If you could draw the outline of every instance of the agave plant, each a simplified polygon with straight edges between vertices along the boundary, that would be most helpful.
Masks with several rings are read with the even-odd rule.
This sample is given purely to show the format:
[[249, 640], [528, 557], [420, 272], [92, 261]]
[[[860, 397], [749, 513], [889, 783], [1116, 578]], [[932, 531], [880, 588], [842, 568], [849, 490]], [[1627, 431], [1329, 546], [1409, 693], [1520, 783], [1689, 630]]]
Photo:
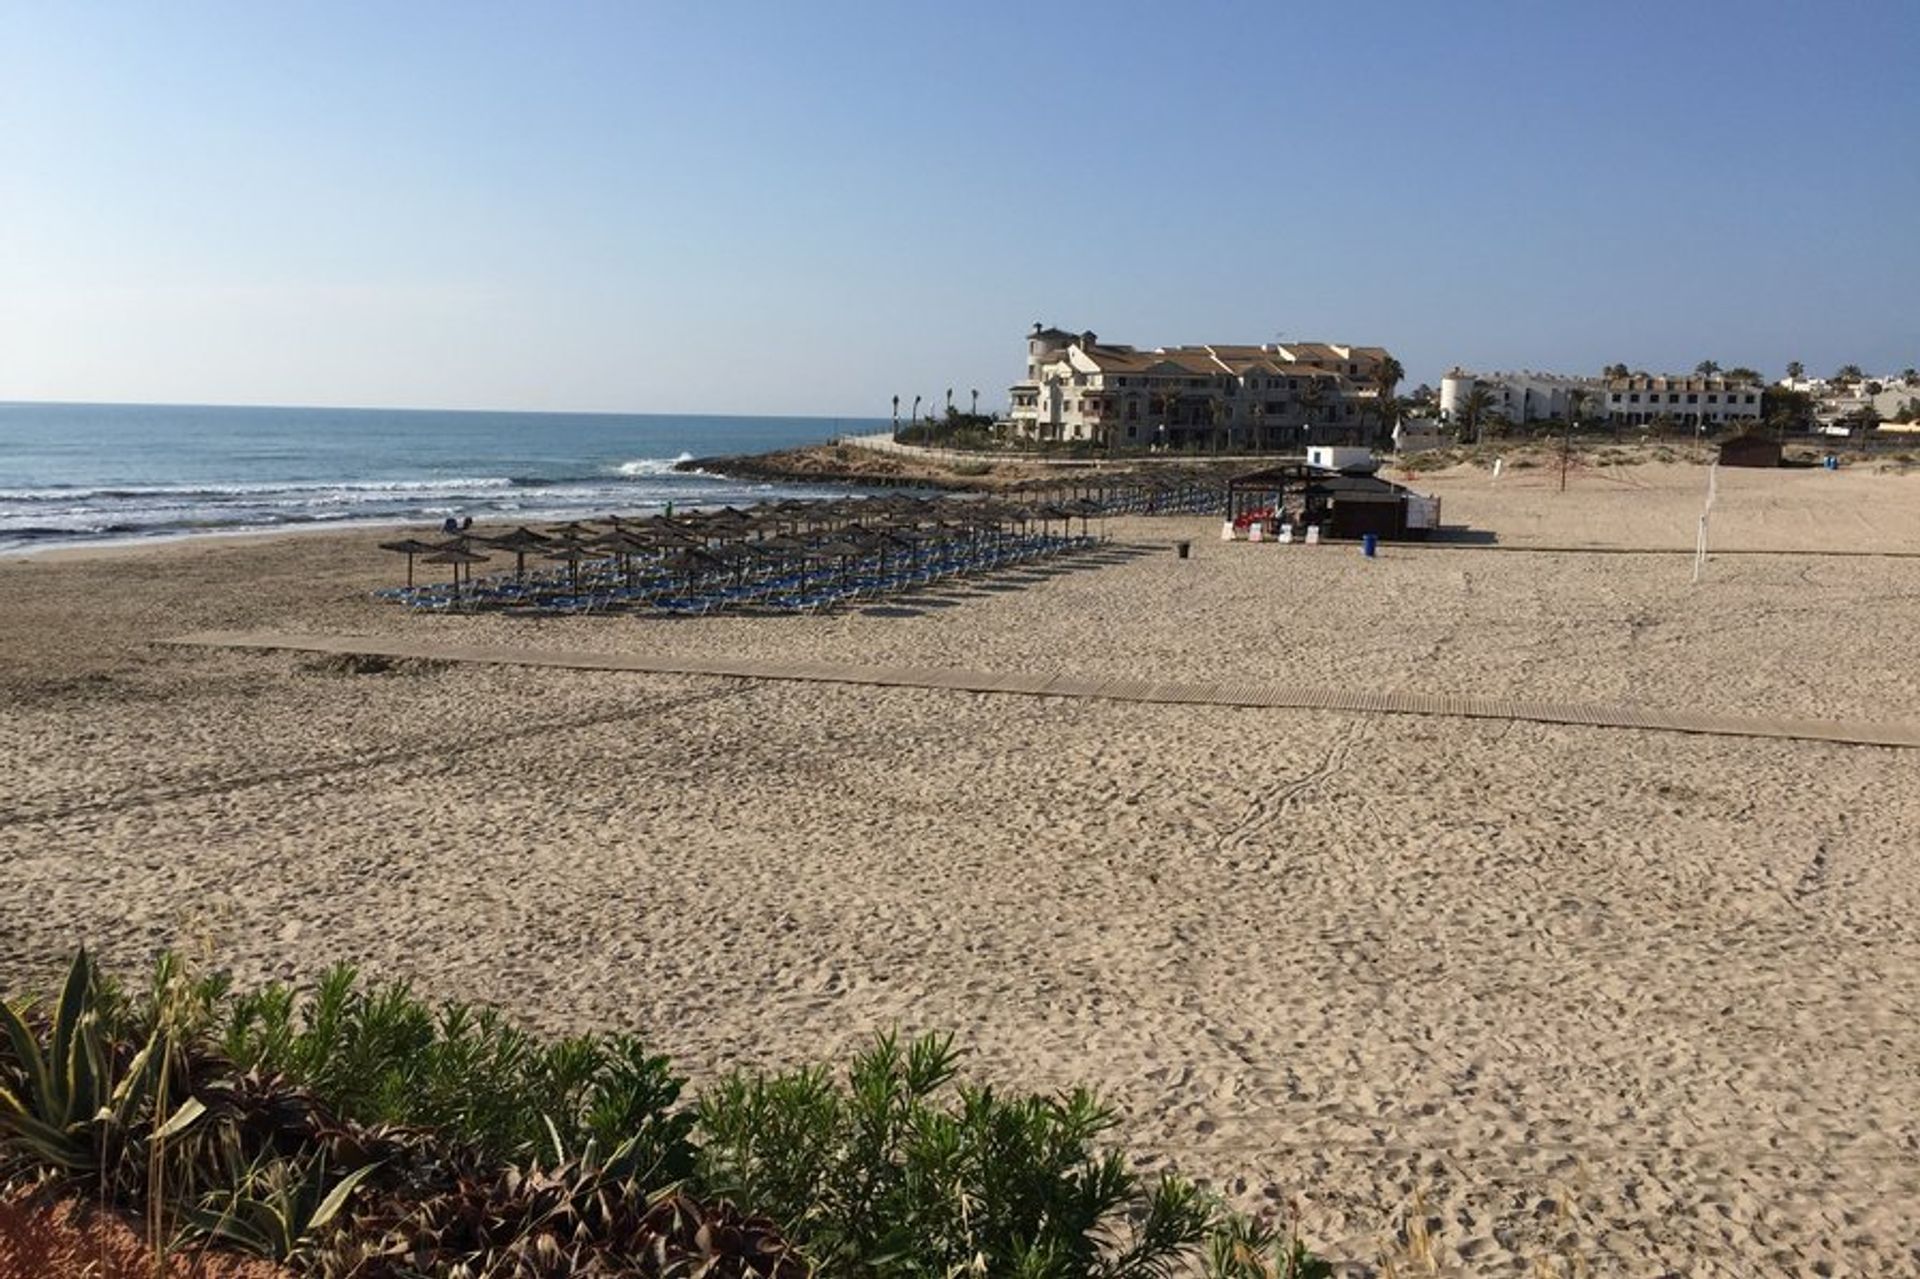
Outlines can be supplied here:
[[117, 1188], [140, 1181], [140, 1149], [148, 1140], [165, 1140], [186, 1131], [205, 1109], [191, 1097], [167, 1112], [161, 1066], [169, 1046], [157, 1023], [138, 1047], [111, 1032], [92, 962], [83, 949], [74, 958], [57, 1002], [38, 1033], [21, 1011], [0, 1000], [0, 1031], [4, 1031], [7, 1052], [0, 1054], [0, 1159], [15, 1166], [37, 1166], [83, 1182]]
[[356, 1189], [375, 1171], [376, 1165], [364, 1165], [336, 1178], [324, 1153], [305, 1158], [266, 1158], [233, 1170], [224, 1187], [207, 1193], [185, 1213], [185, 1231], [212, 1241], [236, 1246], [283, 1263], [302, 1258], [341, 1212]]

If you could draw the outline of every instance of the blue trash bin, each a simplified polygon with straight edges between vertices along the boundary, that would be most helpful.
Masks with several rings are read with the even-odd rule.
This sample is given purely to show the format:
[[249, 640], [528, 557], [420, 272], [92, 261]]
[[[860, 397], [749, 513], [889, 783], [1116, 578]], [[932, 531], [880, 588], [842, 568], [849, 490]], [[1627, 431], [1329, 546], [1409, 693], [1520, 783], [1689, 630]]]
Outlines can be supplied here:
[[1363, 556], [1367, 558], [1375, 558], [1377, 554], [1378, 540], [1377, 534], [1371, 532], [1363, 534], [1362, 543]]

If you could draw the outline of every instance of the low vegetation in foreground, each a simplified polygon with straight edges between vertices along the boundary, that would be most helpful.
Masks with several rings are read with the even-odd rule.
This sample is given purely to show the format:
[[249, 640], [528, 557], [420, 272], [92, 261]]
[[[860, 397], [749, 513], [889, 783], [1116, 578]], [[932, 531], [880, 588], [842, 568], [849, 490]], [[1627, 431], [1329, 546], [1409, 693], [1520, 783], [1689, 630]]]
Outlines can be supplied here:
[[487, 1009], [419, 1001], [404, 984], [369, 986], [341, 966], [308, 992], [277, 986], [243, 992], [163, 958], [143, 990], [109, 981], [82, 952], [53, 997], [0, 1003], [0, 1187], [41, 1189], [138, 1220], [161, 1275], [170, 1256], [217, 1248], [258, 1254], [294, 1273], [337, 1279], [649, 1277], [1140, 1279], [1198, 1272], [1214, 1279], [1319, 1279], [1332, 1273], [1295, 1238], [1229, 1213], [1183, 1178], [1140, 1179], [1102, 1141], [1115, 1119], [1090, 1093], [1029, 1097], [961, 1081], [950, 1040], [882, 1037], [841, 1071], [819, 1066], [784, 1074], [737, 1073], [695, 1098], [665, 1059], [625, 1034], [539, 1040]]

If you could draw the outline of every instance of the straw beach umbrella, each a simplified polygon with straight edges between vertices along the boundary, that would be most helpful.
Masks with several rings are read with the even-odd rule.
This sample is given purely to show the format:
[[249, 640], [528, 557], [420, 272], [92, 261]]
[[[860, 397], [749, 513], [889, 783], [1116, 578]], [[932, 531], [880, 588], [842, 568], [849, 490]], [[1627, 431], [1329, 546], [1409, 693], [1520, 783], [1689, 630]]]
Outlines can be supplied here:
[[462, 565], [470, 566], [475, 563], [486, 562], [489, 558], [466, 549], [462, 546], [454, 545], [439, 550], [423, 559], [427, 563], [451, 565], [453, 569], [452, 586], [454, 595], [458, 598], [460, 583], [460, 570]]
[[611, 533], [597, 539], [592, 545], [615, 555], [627, 583], [631, 587], [634, 582], [634, 556], [651, 554], [658, 547], [635, 526], [621, 524]]
[[569, 570], [570, 588], [577, 593], [579, 588], [579, 566], [582, 561], [599, 558], [595, 552], [582, 545], [574, 543], [565, 543], [545, 552], [545, 559], [567, 562]]
[[850, 575], [850, 565], [852, 560], [864, 554], [862, 547], [842, 537], [813, 547], [809, 551], [810, 558], [825, 559], [835, 559], [839, 561], [840, 576], [843, 581]]
[[396, 541], [379, 543], [380, 547], [391, 552], [405, 554], [407, 558], [407, 586], [410, 590], [414, 584], [414, 559], [416, 555], [426, 555], [440, 549], [439, 545], [411, 538]]
[[516, 578], [524, 578], [525, 557], [527, 553], [542, 550], [552, 545], [554, 540], [522, 526], [507, 534], [486, 540], [494, 547], [513, 552], [516, 558]]

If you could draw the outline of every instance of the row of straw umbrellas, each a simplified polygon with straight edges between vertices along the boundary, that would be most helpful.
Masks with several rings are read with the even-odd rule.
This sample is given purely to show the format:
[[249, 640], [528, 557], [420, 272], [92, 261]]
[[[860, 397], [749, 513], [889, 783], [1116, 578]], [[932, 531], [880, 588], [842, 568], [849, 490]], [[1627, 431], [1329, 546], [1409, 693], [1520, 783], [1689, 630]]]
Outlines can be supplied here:
[[887, 547], [907, 547], [1013, 527], [1083, 524], [1106, 514], [1102, 504], [1084, 499], [1039, 503], [990, 499], [894, 497], [813, 500], [786, 500], [743, 508], [728, 507], [684, 514], [574, 521], [538, 530], [522, 526], [496, 536], [465, 532], [435, 542], [413, 537], [380, 543], [381, 548], [407, 557], [407, 588], [414, 588], [414, 561], [452, 568], [452, 589], [458, 593], [464, 575], [471, 582], [472, 566], [492, 559], [482, 547], [514, 555], [516, 579], [525, 577], [529, 556], [567, 567], [571, 588], [577, 591], [581, 563], [616, 559], [631, 580], [635, 559], [653, 560], [674, 573], [707, 574], [737, 568], [744, 560], [769, 557], [847, 561]]

